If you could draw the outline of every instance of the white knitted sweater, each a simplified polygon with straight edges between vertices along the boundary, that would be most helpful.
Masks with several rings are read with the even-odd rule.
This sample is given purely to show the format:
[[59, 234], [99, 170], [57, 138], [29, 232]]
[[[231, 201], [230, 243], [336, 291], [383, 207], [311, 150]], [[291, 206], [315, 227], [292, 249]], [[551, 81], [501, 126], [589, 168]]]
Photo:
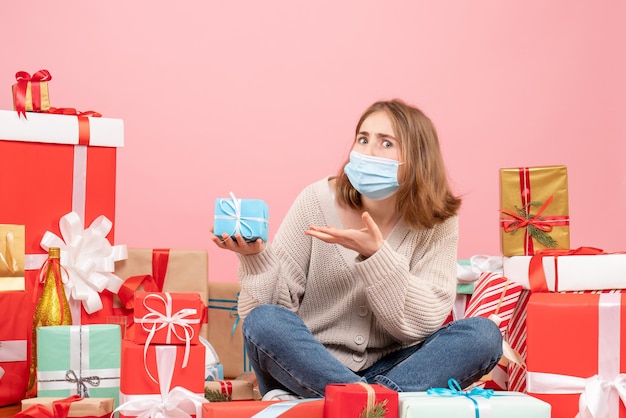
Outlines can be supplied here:
[[273, 239], [260, 254], [239, 256], [239, 277], [242, 288], [238, 304], [239, 314], [244, 320], [249, 311], [260, 304], [276, 304], [284, 306], [297, 313], [316, 337], [335, 357], [352, 370], [357, 371], [369, 367], [387, 353], [418, 343], [440, 327], [450, 312], [455, 297], [458, 232], [458, 218], [454, 217], [431, 229], [415, 231], [408, 230], [402, 220], [397, 223], [380, 249], [366, 260], [358, 261], [356, 252], [335, 244], [328, 244], [303, 234], [310, 225], [341, 227], [328, 180], [324, 179], [304, 188], [291, 207]]

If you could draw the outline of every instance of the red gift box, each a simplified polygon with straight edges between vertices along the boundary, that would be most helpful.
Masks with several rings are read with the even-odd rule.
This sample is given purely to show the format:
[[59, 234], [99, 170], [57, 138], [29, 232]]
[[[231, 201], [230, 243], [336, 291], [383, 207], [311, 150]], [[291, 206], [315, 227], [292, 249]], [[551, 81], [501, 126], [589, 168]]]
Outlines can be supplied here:
[[[71, 212], [77, 213], [82, 229], [105, 217], [112, 224], [106, 238], [112, 243], [114, 238], [113, 225], [115, 217], [116, 147], [123, 147], [124, 122], [118, 119], [38, 113], [29, 114], [28, 120], [19, 117], [16, 112], [0, 110], [0, 166], [14, 180], [2, 185], [7, 196], [12, 196], [10, 205], [3, 205], [2, 222], [25, 225], [25, 271], [27, 291], [31, 292], [36, 281], [37, 271], [46, 257], [46, 250], [40, 245], [46, 231], [61, 236], [60, 219]], [[90, 315], [85, 312], [73, 320], [85, 323], [106, 323], [106, 318], [112, 311], [112, 295], [107, 289], [100, 294], [104, 308]]]
[[134, 341], [138, 344], [199, 344], [199, 338], [200, 328], [205, 317], [206, 307], [198, 293], [150, 292], [139, 291], [134, 293]]
[[555, 417], [575, 416], [580, 411], [584, 416], [605, 417], [626, 417], [626, 408], [619, 398], [618, 391], [622, 393], [626, 390], [626, 365], [620, 361], [626, 358], [626, 332], [622, 332], [626, 319], [626, 296], [617, 292], [604, 293], [537, 293], [530, 296], [527, 313], [527, 367], [526, 384], [528, 394], [550, 403]]
[[376, 404], [386, 403], [384, 407], [388, 412], [384, 416], [393, 417], [398, 417], [398, 393], [384, 386], [377, 384], [354, 383], [352, 384], [331, 384], [327, 386], [325, 391], [324, 418], [358, 418], [364, 410], [370, 410]]
[[192, 345], [188, 347], [180, 345], [149, 345], [137, 344], [125, 338], [122, 342], [120, 380], [120, 405], [115, 410], [120, 413], [120, 417], [136, 416], [152, 408], [157, 408], [166, 402], [170, 404], [175, 403], [190, 415], [199, 415], [202, 403], [207, 401], [204, 397], [205, 349], [204, 344]]
[[26, 292], [16, 291], [0, 292], [0, 315], [3, 319], [0, 323], [0, 406], [9, 405], [18, 402], [25, 397], [28, 382], [29, 372], [27, 360], [28, 356], [27, 343], [32, 323], [32, 318], [27, 310], [23, 309], [24, 305], [28, 303], [28, 298]]
[[[180, 345], [149, 345], [137, 344], [125, 338], [122, 342], [120, 380], [120, 393], [127, 395], [156, 394], [161, 393], [159, 383], [166, 379], [171, 381], [171, 387], [181, 386], [195, 393], [204, 394], [205, 368], [205, 348], [204, 344], [192, 345], [188, 347]], [[172, 362], [173, 375], [165, 374], [159, 370], [160, 364], [165, 361]]]
[[292, 401], [245, 401], [217, 402], [207, 403], [203, 405], [203, 413], [202, 418], [220, 418], [224, 417], [233, 418], [273, 418], [277, 417], [284, 418], [320, 418], [325, 417], [324, 412], [324, 399], [303, 399]]

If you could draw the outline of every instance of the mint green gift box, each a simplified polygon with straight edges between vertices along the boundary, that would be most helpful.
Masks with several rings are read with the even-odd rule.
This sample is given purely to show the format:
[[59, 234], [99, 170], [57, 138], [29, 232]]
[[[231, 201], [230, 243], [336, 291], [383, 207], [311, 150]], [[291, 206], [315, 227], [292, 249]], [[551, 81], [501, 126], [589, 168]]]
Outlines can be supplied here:
[[430, 394], [426, 392], [405, 392], [399, 393], [399, 418], [486, 418], [551, 418], [551, 404], [520, 392], [494, 391], [490, 397], [476, 396], [467, 396], [458, 392], [458, 396]]
[[103, 398], [114, 398], [116, 408], [119, 404], [121, 351], [121, 329], [119, 325], [99, 324], [76, 326], [56, 326], [38, 327], [37, 332], [37, 396], [63, 398], [76, 394], [82, 397]]

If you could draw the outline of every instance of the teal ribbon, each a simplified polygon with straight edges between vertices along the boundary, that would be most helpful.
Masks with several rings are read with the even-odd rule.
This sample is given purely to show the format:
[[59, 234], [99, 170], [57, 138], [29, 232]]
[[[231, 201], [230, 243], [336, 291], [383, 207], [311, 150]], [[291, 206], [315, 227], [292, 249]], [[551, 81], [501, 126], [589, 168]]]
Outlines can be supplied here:
[[475, 418], [480, 418], [480, 413], [478, 401], [473, 397], [483, 397], [487, 399], [494, 395], [494, 389], [484, 389], [477, 387], [475, 387], [468, 391], [463, 391], [460, 386], [457, 380], [453, 378], [448, 380], [448, 388], [429, 388], [426, 393], [429, 395], [444, 396], [452, 397], [453, 396], [460, 396], [465, 397], [474, 403], [475, 413]]
[[[231, 337], [235, 335], [236, 329], [241, 319], [238, 314], [238, 305], [239, 291], [236, 296], [237, 298], [236, 300], [228, 299], [220, 299], [208, 298], [208, 309], [216, 309], [225, 310], [229, 311], [231, 317], [235, 318], [234, 324], [231, 329]], [[252, 371], [252, 366], [248, 362], [245, 344], [243, 346], [243, 366], [244, 372]], [[213, 303], [228, 304], [233, 304], [229, 306], [217, 305], [211, 304]]]

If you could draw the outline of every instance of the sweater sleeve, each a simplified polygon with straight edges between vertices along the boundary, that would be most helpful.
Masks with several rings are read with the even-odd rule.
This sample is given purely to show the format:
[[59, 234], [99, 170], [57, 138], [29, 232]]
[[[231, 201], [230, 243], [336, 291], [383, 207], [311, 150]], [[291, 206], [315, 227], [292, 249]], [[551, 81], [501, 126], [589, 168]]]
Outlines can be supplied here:
[[238, 274], [242, 289], [240, 294], [238, 306], [240, 316], [243, 320], [253, 308], [262, 304], [275, 304], [283, 306], [295, 312], [299, 307], [301, 298], [304, 292], [311, 250], [311, 238], [303, 233], [315, 221], [311, 219], [310, 213], [319, 213], [319, 210], [312, 210], [312, 206], [320, 205], [310, 185], [302, 191], [290, 208], [280, 226], [272, 242], [267, 244], [263, 252], [253, 255], [239, 255], [239, 265]]
[[439, 328], [449, 314], [453, 304], [456, 291], [456, 271], [458, 236], [458, 217], [453, 217], [432, 229], [411, 233], [405, 238], [415, 240], [414, 244], [405, 246], [414, 249], [412, 254], [404, 254], [393, 249], [387, 242], [373, 255], [367, 259], [356, 263], [355, 267], [365, 281], [368, 301], [381, 327], [399, 341], [405, 342], [423, 339]]

